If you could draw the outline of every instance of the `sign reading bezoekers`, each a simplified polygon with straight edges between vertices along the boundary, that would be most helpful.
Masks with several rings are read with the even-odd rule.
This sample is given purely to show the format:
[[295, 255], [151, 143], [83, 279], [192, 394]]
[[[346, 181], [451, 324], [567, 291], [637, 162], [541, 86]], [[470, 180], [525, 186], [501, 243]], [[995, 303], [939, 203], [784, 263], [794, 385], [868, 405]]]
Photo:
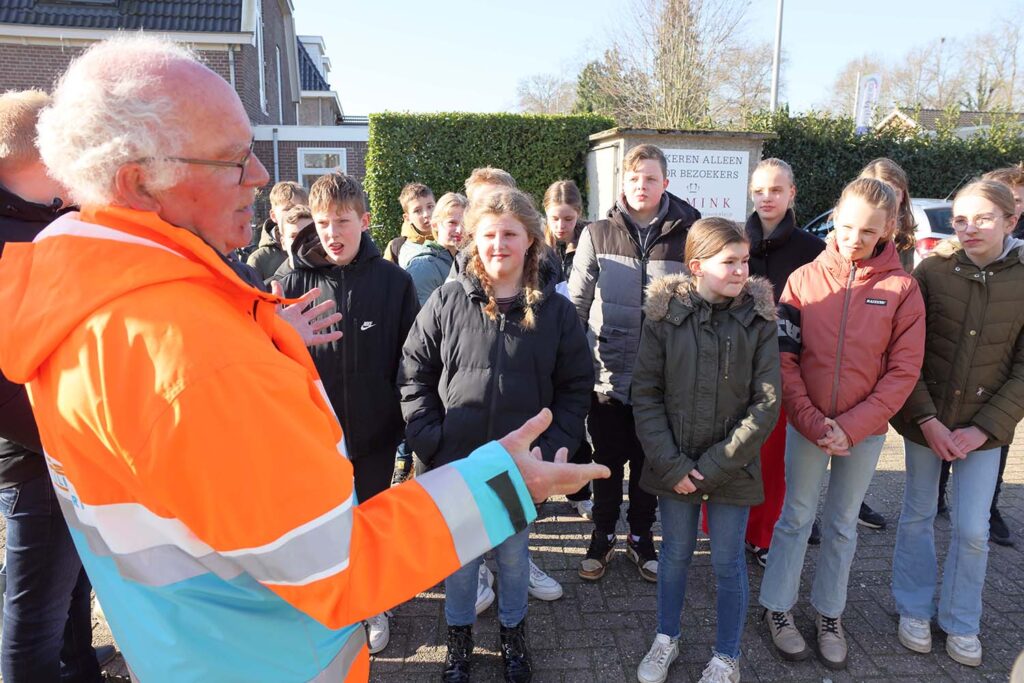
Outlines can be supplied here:
[[700, 211], [703, 217], [721, 216], [741, 223], [746, 220], [749, 151], [741, 151], [698, 149], [674, 149], [664, 148], [664, 152], [667, 160], [669, 185], [668, 190], [673, 194], [683, 199]]

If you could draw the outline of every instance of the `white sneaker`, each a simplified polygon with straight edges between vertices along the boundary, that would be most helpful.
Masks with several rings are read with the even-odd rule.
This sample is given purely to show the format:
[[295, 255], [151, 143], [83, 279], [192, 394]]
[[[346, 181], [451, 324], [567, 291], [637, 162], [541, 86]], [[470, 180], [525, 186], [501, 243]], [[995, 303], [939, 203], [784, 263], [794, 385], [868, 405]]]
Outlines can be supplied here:
[[494, 577], [493, 573], [488, 569], [485, 563], [481, 563], [479, 572], [477, 598], [475, 608], [476, 614], [479, 615], [490, 607], [494, 603], [496, 595], [493, 589]]
[[659, 633], [656, 637], [648, 653], [643, 659], [637, 669], [637, 678], [640, 683], [662, 683], [667, 679], [669, 667], [679, 654], [679, 643], [678, 638], [674, 639]]
[[588, 499], [578, 501], [570, 501], [571, 506], [575, 509], [580, 516], [588, 520], [593, 520], [593, 509], [594, 505], [592, 500]]
[[385, 611], [368, 619], [368, 646], [370, 654], [375, 654], [385, 649], [388, 644], [390, 639], [389, 612]]
[[562, 586], [555, 580], [549, 576], [534, 563], [531, 558], [529, 562], [530, 571], [528, 591], [531, 596], [544, 601], [553, 601], [562, 597], [563, 593]]
[[982, 659], [982, 647], [980, 641], [976, 635], [964, 636], [947, 635], [946, 646], [947, 654], [955, 661], [963, 665], [975, 667], [980, 666]]
[[699, 683], [739, 683], [740, 679], [740, 674], [738, 660], [734, 660], [719, 654], [716, 652], [702, 673]]
[[899, 620], [898, 635], [899, 642], [908, 649], [915, 652], [926, 654], [931, 652], [932, 644], [930, 625], [930, 621], [901, 615]]
[[493, 588], [495, 577], [494, 575], [484, 562], [481, 562], [479, 573], [479, 581], [481, 585], [485, 585], [491, 588]]

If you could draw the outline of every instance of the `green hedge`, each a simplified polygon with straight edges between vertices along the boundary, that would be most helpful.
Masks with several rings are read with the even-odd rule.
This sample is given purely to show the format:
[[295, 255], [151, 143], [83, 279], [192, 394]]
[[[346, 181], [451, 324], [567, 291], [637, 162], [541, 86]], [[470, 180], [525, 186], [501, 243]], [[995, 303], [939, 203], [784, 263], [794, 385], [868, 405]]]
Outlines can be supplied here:
[[937, 133], [907, 135], [892, 131], [855, 136], [852, 120], [815, 113], [792, 117], [785, 110], [774, 114], [761, 114], [757, 120], [754, 129], [774, 131], [779, 137], [765, 142], [764, 157], [781, 157], [793, 166], [798, 188], [797, 204], [798, 224], [808, 221], [833, 206], [844, 184], [855, 178], [866, 163], [877, 157], [889, 157], [902, 166], [909, 176], [911, 196], [945, 198], [965, 177], [972, 177], [993, 169], [1024, 161], [1024, 126], [1008, 117], [998, 119], [991, 128], [967, 139], [957, 138], [950, 125], [941, 125]]
[[415, 181], [431, 186], [436, 198], [449, 191], [463, 191], [463, 183], [473, 169], [480, 166], [493, 166], [505, 169], [515, 177], [520, 188], [532, 194], [539, 203], [547, 187], [558, 179], [574, 179], [585, 196], [586, 190], [585, 158], [589, 135], [615, 126], [610, 118], [590, 114], [566, 116], [519, 114], [480, 114], [458, 113], [421, 114], [382, 113], [370, 115], [365, 187], [369, 197], [374, 238], [380, 246], [398, 234], [402, 221], [402, 210], [397, 200], [403, 184]]

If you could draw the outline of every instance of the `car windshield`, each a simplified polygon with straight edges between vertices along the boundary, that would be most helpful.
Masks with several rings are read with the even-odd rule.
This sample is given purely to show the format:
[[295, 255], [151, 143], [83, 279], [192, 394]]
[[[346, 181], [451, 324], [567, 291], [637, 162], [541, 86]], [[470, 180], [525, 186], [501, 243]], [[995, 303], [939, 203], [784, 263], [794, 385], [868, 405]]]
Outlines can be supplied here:
[[933, 232], [944, 234], [953, 234], [954, 230], [951, 224], [952, 212], [952, 208], [948, 206], [924, 209], [924, 212], [928, 219]]

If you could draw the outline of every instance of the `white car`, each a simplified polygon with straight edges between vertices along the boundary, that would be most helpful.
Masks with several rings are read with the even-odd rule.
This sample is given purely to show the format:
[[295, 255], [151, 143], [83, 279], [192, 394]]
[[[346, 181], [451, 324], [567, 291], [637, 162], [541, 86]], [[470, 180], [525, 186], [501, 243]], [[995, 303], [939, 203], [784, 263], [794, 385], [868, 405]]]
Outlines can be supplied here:
[[[911, 198], [911, 207], [917, 226], [915, 232], [916, 245], [914, 262], [915, 266], [936, 247], [940, 241], [951, 237], [954, 233], [951, 223], [952, 213], [952, 202], [948, 200], [928, 198]], [[804, 226], [803, 229], [824, 239], [832, 229], [831, 210], [816, 217]]]

